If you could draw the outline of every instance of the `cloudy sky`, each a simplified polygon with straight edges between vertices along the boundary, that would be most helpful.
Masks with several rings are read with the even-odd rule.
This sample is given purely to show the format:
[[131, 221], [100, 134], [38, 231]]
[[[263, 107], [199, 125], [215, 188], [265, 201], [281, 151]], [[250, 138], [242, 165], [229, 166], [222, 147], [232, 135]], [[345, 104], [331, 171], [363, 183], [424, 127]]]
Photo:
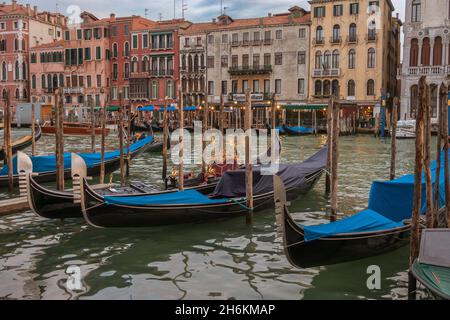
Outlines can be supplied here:
[[[185, 17], [192, 22], [209, 21], [220, 14], [221, 0], [115, 0], [23, 0], [19, 2], [28, 2], [32, 5], [38, 5], [39, 8], [51, 11], [55, 11], [57, 6], [59, 12], [64, 13], [69, 16], [77, 12], [76, 5], [83, 11], [88, 11], [92, 12], [99, 17], [107, 17], [112, 11], [119, 15], [139, 15], [144, 16], [147, 8], [147, 17], [151, 19], [158, 20], [161, 15], [163, 19], [170, 19], [174, 17], [174, 6], [175, 8], [175, 17], [181, 17], [182, 1], [186, 4]], [[273, 13], [284, 12], [290, 7], [294, 5], [298, 5], [310, 9], [306, 0], [222, 0], [224, 7], [227, 7], [227, 13], [234, 18], [265, 16], [269, 12]], [[404, 17], [404, 4], [405, 0], [391, 0], [402, 18]]]

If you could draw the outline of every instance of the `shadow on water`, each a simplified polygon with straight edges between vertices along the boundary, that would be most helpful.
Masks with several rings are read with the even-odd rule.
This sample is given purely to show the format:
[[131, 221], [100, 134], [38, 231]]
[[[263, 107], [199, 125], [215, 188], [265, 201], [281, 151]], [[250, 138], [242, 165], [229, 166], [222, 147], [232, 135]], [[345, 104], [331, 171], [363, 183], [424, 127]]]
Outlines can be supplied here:
[[[280, 242], [276, 237], [276, 228], [273, 210], [256, 213], [252, 226], [246, 226], [244, 217], [201, 224], [191, 224], [139, 229], [94, 229], [85, 225], [82, 220], [50, 221], [41, 220], [29, 212], [0, 218], [0, 298], [55, 299], [280, 299], [365, 299], [404, 298], [406, 291], [407, 248], [381, 256], [346, 264], [301, 270], [291, 266], [282, 252]], [[339, 206], [341, 215], [353, 214], [367, 205], [367, 197], [372, 179], [385, 179], [388, 173], [389, 159], [389, 143], [366, 136], [341, 138], [341, 155], [339, 171]], [[308, 195], [292, 204], [291, 210], [300, 223], [315, 224], [328, 221], [328, 200], [324, 193], [324, 181], [322, 180]], [[313, 153], [324, 141], [323, 136], [313, 137], [283, 137], [283, 159], [288, 162], [299, 161]], [[159, 155], [144, 155], [133, 162], [131, 180], [160, 181], [161, 160]], [[399, 143], [399, 174], [410, 172], [413, 155], [413, 143], [407, 141]], [[83, 277], [81, 290], [71, 292], [66, 287], [68, 266], [79, 266]], [[372, 291], [366, 287], [368, 265], [378, 265], [381, 269], [381, 289]], [[79, 148], [89, 148], [88, 138]]]

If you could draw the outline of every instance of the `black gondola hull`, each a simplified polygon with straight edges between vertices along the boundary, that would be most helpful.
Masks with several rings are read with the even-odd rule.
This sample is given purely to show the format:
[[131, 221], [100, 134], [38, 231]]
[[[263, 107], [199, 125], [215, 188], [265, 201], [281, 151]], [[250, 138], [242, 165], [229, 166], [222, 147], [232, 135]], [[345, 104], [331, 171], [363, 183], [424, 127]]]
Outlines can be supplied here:
[[[12, 149], [12, 153], [13, 155], [17, 153], [17, 151], [20, 151], [32, 145], [33, 142], [31, 136], [28, 140], [16, 145], [13, 145], [11, 149]], [[42, 132], [40, 126], [38, 126], [38, 130], [35, 134], [35, 142], [36, 142], [41, 138], [42, 134]], [[5, 151], [2, 147], [2, 149], [0, 149], [0, 161], [1, 161], [5, 160], [6, 154], [5, 155]]]
[[[85, 185], [83, 189], [83, 195], [82, 199], [84, 206], [83, 214], [88, 223], [97, 227], [147, 227], [188, 223], [203, 222], [218, 219], [222, 219], [235, 217], [243, 215], [249, 212], [244, 199], [241, 199], [220, 204], [192, 205], [160, 206], [143, 206], [139, 207], [116, 205], [106, 205], [102, 197], [97, 194], [89, 186]], [[322, 169], [313, 175], [299, 187], [288, 190], [287, 197], [291, 201], [308, 192], [321, 177]], [[254, 196], [254, 206], [253, 211], [258, 211], [273, 207], [273, 192], [262, 195]]]
[[410, 230], [410, 226], [388, 230], [382, 232], [362, 233], [357, 233], [324, 238], [308, 242], [305, 242], [302, 228], [295, 222], [285, 209], [283, 221], [285, 253], [289, 261], [295, 266], [299, 268], [307, 268], [342, 263], [366, 258], [386, 253], [397, 249], [409, 243]]

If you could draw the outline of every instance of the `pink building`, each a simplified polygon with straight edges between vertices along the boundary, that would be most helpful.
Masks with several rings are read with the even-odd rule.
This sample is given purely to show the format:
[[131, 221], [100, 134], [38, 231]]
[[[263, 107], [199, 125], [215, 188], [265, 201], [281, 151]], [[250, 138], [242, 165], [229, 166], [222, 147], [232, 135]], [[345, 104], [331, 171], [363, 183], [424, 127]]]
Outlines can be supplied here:
[[11, 97], [11, 101], [12, 105], [22, 102], [29, 102], [30, 92], [29, 57], [29, 49], [40, 44], [52, 42], [61, 39], [63, 30], [67, 21], [65, 17], [59, 14], [44, 12], [38, 12], [37, 7], [31, 8], [28, 4], [24, 6], [17, 3], [18, 2], [14, 0], [9, 4], [0, 4], [0, 91], [3, 95], [9, 90]]

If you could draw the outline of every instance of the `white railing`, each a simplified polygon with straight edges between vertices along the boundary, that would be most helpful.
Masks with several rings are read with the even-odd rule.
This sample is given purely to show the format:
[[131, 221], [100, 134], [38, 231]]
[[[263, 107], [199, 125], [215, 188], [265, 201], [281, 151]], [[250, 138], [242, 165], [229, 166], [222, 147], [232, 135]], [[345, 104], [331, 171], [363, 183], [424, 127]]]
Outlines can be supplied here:
[[333, 68], [329, 69], [314, 69], [313, 72], [313, 77], [339, 77], [341, 74], [341, 72], [340, 68]]
[[424, 67], [408, 67], [407, 74], [413, 76], [442, 75], [450, 74], [450, 66], [426, 66]]

